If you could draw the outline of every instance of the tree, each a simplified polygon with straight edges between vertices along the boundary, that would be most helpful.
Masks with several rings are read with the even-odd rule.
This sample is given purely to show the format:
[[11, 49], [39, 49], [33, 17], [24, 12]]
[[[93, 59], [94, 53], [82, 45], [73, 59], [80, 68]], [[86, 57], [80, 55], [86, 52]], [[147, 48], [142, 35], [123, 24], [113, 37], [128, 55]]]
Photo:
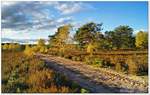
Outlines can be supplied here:
[[80, 46], [87, 46], [87, 45], [98, 41], [100, 38], [100, 37], [104, 36], [99, 32], [102, 30], [101, 25], [102, 27], [102, 23], [100, 24], [98, 24], [91, 22], [89, 23], [88, 23], [82, 26], [77, 30], [75, 35], [74, 36], [75, 41], [77, 41], [78, 42]]
[[70, 25], [67, 25], [59, 27], [57, 32], [53, 35], [49, 36], [49, 44], [53, 46], [59, 46], [63, 44], [65, 44], [65, 43], [69, 36], [69, 32], [71, 27]]
[[108, 50], [113, 48], [113, 43], [115, 43], [114, 34], [115, 34], [114, 31], [106, 31], [104, 37], [104, 38], [101, 42], [103, 49], [107, 49]]
[[58, 30], [54, 35], [50, 36], [49, 35], [50, 39], [49, 42], [50, 46], [54, 47], [58, 49], [60, 55], [62, 55], [63, 54], [65, 50], [65, 46], [68, 38], [69, 38], [69, 32], [71, 28], [71, 25], [65, 25], [60, 27], [59, 26]]
[[118, 47], [116, 48], [124, 48], [122, 49], [127, 48], [132, 48], [133, 45], [133, 43], [134, 45], [132, 36], [133, 30], [131, 27], [127, 26], [120, 26], [116, 28], [115, 27], [114, 33], [115, 31], [115, 36], [117, 40], [115, 41], [118, 41], [114, 44]]
[[39, 39], [38, 42], [38, 46], [41, 47], [45, 46], [45, 40], [43, 39]]
[[131, 27], [127, 26], [120, 26], [118, 27], [117, 27], [113, 30], [115, 31], [109, 31], [105, 32], [106, 36], [106, 39], [110, 41], [113, 46], [112, 47], [112, 48], [119, 49], [133, 48], [134, 46], [134, 39], [132, 35], [133, 31], [133, 29]]
[[137, 48], [146, 49], [148, 48], [148, 32], [145, 32], [142, 31], [138, 32], [136, 36], [136, 40], [135, 44]]

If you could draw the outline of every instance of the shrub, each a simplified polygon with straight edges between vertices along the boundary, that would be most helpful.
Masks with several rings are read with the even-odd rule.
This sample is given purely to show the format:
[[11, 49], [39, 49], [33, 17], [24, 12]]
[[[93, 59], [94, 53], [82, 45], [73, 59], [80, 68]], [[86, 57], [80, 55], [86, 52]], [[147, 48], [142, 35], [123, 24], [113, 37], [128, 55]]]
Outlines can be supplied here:
[[121, 70], [121, 64], [118, 62], [117, 61], [115, 68], [116, 71], [120, 72]]
[[85, 59], [84, 63], [85, 62], [87, 64], [92, 64], [92, 56], [86, 56]]
[[81, 93], [89, 93], [89, 91], [83, 88], [81, 89]]
[[8, 43], [10, 44], [4, 43], [6, 44], [2, 45], [2, 50], [7, 50], [16, 51], [20, 51], [21, 49], [21, 45], [20, 45], [16, 43]]
[[49, 50], [45, 47], [40, 47], [40, 48], [39, 52], [42, 53], [47, 53], [48, 51]]
[[103, 60], [99, 58], [97, 58], [93, 56], [86, 56], [85, 59], [85, 63], [88, 64], [95, 65], [101, 67], [103, 66]]
[[2, 46], [3, 51], [4, 50], [8, 50], [9, 46], [7, 43], [3, 45]]
[[138, 64], [136, 60], [138, 59], [132, 58], [131, 58], [127, 60], [127, 63], [129, 67], [128, 72], [131, 74], [136, 75], [138, 71]]
[[30, 84], [30, 87], [44, 87], [45, 88], [50, 86], [51, 84], [52, 81], [53, 83], [52, 75], [52, 71], [45, 69], [44, 70], [36, 71], [33, 75], [31, 72], [29, 79], [28, 77], [27, 83]]
[[146, 55], [145, 57], [144, 55], [140, 58], [139, 59], [141, 60], [138, 60], [138, 64], [139, 62], [138, 67], [139, 69], [138, 74], [142, 75], [146, 75], [144, 74], [148, 75], [148, 56]]
[[34, 52], [33, 48], [32, 48], [28, 45], [26, 45], [24, 52], [25, 54], [29, 56], [33, 56], [35, 52]]

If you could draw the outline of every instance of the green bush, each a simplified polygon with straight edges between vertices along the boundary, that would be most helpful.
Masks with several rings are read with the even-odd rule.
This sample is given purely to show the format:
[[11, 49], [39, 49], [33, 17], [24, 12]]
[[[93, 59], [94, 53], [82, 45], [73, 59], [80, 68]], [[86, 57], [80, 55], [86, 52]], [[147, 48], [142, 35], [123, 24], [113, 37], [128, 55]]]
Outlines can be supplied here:
[[84, 61], [86, 64], [93, 65], [100, 67], [104, 66], [103, 65], [103, 60], [99, 58], [97, 58], [93, 56], [86, 56], [85, 59], [85, 61]]
[[83, 88], [81, 89], [81, 93], [89, 93], [89, 91]]

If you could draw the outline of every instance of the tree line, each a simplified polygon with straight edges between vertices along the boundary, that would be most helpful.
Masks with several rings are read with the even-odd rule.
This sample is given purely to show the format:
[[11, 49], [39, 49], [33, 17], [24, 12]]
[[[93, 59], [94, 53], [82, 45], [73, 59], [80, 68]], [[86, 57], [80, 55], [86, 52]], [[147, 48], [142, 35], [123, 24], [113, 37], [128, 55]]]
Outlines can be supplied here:
[[[78, 28], [72, 39], [72, 44], [76, 43], [77, 46], [83, 49], [87, 49], [87, 51], [105, 50], [109, 50], [126, 49], [148, 49], [148, 32], [143, 31], [139, 31], [136, 35], [133, 35], [133, 28], [129, 27], [131, 26], [121, 25], [119, 26], [114, 29], [115, 30], [109, 31], [104, 31], [106, 32], [102, 33], [102, 23], [98, 24], [93, 22], [89, 22]], [[59, 27], [57, 31], [54, 35], [49, 36], [49, 45], [53, 47], [57, 47], [61, 49], [66, 45], [68, 40], [70, 31], [72, 27], [71, 25], [66, 25]]]
[[45, 40], [43, 39], [39, 39], [37, 45], [27, 45], [23, 46], [18, 44], [12, 44], [14, 43], [6, 44], [2, 45], [2, 49], [5, 50], [18, 51], [23, 50], [26, 55], [31, 56], [37, 53], [44, 53], [52, 55], [64, 57], [75, 61], [79, 61], [83, 62], [87, 64], [95, 65], [101, 67], [110, 67], [114, 68], [118, 71], [123, 70], [124, 72], [124, 67], [126, 72], [133, 73], [133, 71], [129, 71], [134, 69], [134, 74], [137, 74], [137, 72], [143, 73], [143, 72], [147, 74], [148, 70], [148, 59], [147, 55], [144, 56], [140, 59], [136, 56], [133, 58], [135, 62], [130, 62], [130, 60], [128, 60], [127, 66], [122, 66], [121, 63], [116, 64], [112, 64], [109, 60], [105, 60], [93, 54], [96, 52], [103, 51], [110, 51], [108, 52], [115, 50], [122, 50], [126, 52], [125, 50], [143, 50], [148, 49], [148, 32], [143, 31], [139, 31], [136, 35], [133, 35], [133, 30], [130, 26], [126, 26], [122, 25], [115, 28], [115, 30], [102, 32], [102, 23], [98, 24], [93, 22], [89, 22], [78, 28], [73, 36], [74, 37], [70, 37], [70, 32], [73, 26], [69, 25], [65, 25], [58, 28], [54, 35], [50, 35], [49, 38], [49, 44], [47, 45], [45, 44]]
[[[38, 48], [34, 49], [37, 51], [42, 47], [41, 52], [43, 51], [47, 51], [46, 48], [48, 48], [52, 47], [56, 48], [60, 51], [63, 52], [66, 47], [67, 46], [71, 45], [75, 45], [77, 47], [81, 50], [87, 50], [87, 52], [91, 52], [101, 50], [113, 50], [124, 49], [122, 50], [129, 49], [135, 49], [133, 50], [140, 49], [148, 49], [148, 32], [143, 31], [139, 31], [136, 35], [133, 35], [133, 28], [129, 27], [131, 26], [121, 25], [119, 26], [114, 29], [114, 30], [102, 32], [102, 23], [98, 24], [93, 22], [88, 22], [90, 23], [87, 23], [78, 28], [73, 36], [74, 37], [70, 37], [70, 31], [72, 28], [72, 26], [70, 25], [65, 25], [58, 28], [54, 35], [50, 35], [49, 38], [49, 45], [46, 46], [45, 44], [45, 40], [43, 39], [39, 39], [38, 42]], [[20, 45], [11, 43], [12, 44], [6, 44], [2, 45], [2, 49], [7, 50], [12, 49], [19, 48], [19, 46]]]

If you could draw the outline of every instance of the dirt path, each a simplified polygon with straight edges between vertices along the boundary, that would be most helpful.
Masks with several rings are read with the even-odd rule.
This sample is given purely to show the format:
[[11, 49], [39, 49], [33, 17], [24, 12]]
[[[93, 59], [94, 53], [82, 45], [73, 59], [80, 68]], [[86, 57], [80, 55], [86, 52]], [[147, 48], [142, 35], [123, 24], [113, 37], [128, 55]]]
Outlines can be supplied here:
[[80, 86], [91, 91], [91, 92], [100, 93], [104, 93], [121, 92], [143, 92], [148, 92], [148, 84], [141, 79], [135, 78], [130, 77], [125, 75], [122, 75], [118, 73], [107, 69], [95, 68], [89, 65], [81, 63], [82, 62], [77, 62], [66, 59], [60, 57], [56, 57], [48, 55], [44, 55], [38, 54], [37, 56], [46, 62], [48, 66], [63, 74], [73, 81], [77, 82]]

